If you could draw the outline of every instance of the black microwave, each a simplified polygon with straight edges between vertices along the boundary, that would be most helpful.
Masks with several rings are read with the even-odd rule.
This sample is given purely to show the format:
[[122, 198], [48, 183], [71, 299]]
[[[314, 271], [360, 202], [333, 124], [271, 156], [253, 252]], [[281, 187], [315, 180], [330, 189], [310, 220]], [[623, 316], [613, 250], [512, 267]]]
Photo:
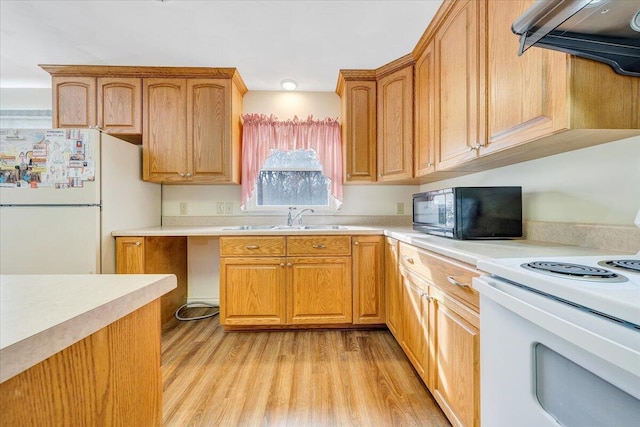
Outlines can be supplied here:
[[497, 187], [456, 187], [421, 193], [413, 195], [413, 229], [424, 233], [459, 239], [501, 239], [522, 237], [522, 187], [508, 186]]

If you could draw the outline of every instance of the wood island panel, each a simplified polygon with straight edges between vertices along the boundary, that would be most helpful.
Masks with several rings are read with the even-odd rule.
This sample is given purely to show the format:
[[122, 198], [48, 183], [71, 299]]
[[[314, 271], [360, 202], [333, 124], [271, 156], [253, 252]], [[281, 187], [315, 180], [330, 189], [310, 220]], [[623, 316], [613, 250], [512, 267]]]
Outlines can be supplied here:
[[0, 384], [1, 424], [9, 426], [61, 425], [117, 425], [160, 426], [162, 421], [161, 336], [160, 313], [160, 299], [157, 299], [12, 378]]

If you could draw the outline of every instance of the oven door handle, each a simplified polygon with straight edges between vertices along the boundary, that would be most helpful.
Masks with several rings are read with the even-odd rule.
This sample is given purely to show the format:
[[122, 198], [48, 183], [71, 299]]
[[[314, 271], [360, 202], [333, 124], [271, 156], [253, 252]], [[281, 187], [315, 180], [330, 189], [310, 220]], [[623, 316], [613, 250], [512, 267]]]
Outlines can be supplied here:
[[[488, 276], [473, 278], [473, 286], [484, 296], [532, 323], [596, 355], [601, 355], [603, 347], [607, 349], [606, 360], [624, 370], [640, 377], [640, 344], [634, 349], [608, 339], [544, 309], [547, 306], [553, 306], [553, 312], [561, 312], [569, 317], [581, 317], [587, 322], [611, 322], [611, 320], [600, 319], [594, 314], [589, 314], [548, 298], [495, 279]], [[480, 312], [482, 329], [482, 303]], [[630, 352], [635, 353], [635, 357], [630, 357]], [[636, 334], [637, 332], [629, 330], [629, 333]]]

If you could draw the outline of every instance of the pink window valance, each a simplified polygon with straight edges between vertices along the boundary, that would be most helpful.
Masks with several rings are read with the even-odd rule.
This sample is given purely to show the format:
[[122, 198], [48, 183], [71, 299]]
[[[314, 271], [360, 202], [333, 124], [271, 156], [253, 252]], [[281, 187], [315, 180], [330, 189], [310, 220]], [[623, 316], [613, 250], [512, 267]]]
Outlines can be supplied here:
[[314, 120], [310, 115], [307, 120], [302, 121], [295, 117], [291, 120], [278, 121], [277, 117], [258, 114], [246, 114], [242, 116], [243, 122], [242, 155], [242, 189], [241, 202], [243, 206], [252, 196], [260, 170], [273, 149], [285, 151], [292, 151], [300, 149], [312, 149], [316, 151], [318, 159], [322, 163], [323, 174], [331, 180], [329, 191], [340, 203], [343, 199], [342, 190], [342, 151], [340, 125], [337, 119]]

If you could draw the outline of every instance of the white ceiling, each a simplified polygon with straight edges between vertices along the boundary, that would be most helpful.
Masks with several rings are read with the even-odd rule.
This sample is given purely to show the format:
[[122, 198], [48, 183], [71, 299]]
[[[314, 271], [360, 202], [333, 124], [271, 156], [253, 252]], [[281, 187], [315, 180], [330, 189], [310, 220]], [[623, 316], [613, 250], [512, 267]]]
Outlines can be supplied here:
[[50, 87], [50, 76], [36, 64], [68, 64], [237, 67], [249, 90], [281, 90], [280, 81], [286, 78], [296, 79], [300, 91], [335, 91], [339, 68], [374, 69], [410, 52], [413, 48], [442, 2], [438, 0], [345, 1], [337, 0], [314, 1], [306, 0], [291, 1], [150, 0], [0, 0], [0, 87]]

